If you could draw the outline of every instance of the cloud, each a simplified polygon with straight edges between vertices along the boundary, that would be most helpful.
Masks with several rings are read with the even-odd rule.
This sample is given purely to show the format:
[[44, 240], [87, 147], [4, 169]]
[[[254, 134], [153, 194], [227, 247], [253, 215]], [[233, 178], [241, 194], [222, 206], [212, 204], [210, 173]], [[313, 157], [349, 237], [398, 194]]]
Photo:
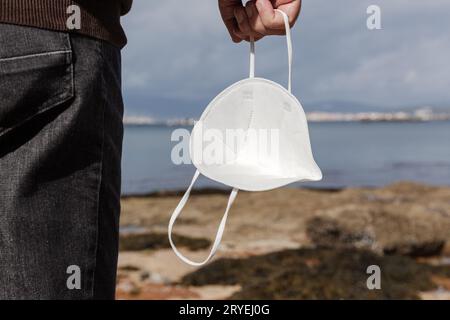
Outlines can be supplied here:
[[[385, 107], [449, 103], [450, 63], [448, 57], [450, 46], [448, 39], [450, 2], [446, 0], [423, 1], [417, 0], [355, 0], [333, 1], [320, 0], [310, 1], [304, 0], [301, 16], [293, 32], [295, 54], [294, 77], [294, 92], [306, 104], [324, 101], [349, 101]], [[193, 0], [189, 1], [165, 0], [155, 5], [153, 1], [135, 0], [133, 11], [123, 19], [130, 43], [123, 51], [124, 96], [130, 114], [137, 108], [142, 112], [154, 115], [187, 114], [192, 111], [200, 112], [213, 97], [228, 85], [248, 75], [248, 44], [235, 45], [229, 39], [218, 12], [217, 1], [205, 0]], [[281, 83], [286, 84], [287, 70], [285, 40], [281, 37], [271, 37], [257, 43], [257, 74]], [[382, 30], [369, 31], [366, 27], [366, 8], [372, 4], [380, 5], [382, 12]]]

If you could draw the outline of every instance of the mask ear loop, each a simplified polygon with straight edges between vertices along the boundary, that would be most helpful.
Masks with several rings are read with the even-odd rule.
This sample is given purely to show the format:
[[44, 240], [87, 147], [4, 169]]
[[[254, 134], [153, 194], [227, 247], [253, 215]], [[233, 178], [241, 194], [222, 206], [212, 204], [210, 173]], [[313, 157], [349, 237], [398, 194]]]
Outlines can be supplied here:
[[198, 178], [201, 173], [197, 170], [193, 178], [189, 187], [180, 201], [178, 205], [172, 214], [169, 222], [168, 231], [168, 235], [170, 244], [173, 250], [178, 257], [184, 262], [192, 266], [201, 266], [207, 263], [215, 254], [219, 247], [224, 231], [229, 211], [232, 205], [235, 200], [239, 190], [235, 188], [231, 192], [226, 209], [221, 221], [213, 244], [209, 255], [204, 261], [200, 262], [196, 262], [189, 259], [184, 256], [177, 248], [173, 241], [172, 236], [172, 230], [176, 220], [181, 213], [184, 207], [187, 202], [194, 184]]
[[254, 78], [255, 76], [255, 42], [253, 36], [251, 36], [250, 39], [250, 67], [249, 78]]
[[[201, 266], [207, 263], [215, 254], [219, 247], [224, 231], [229, 211], [232, 205], [235, 200], [239, 190], [235, 187], [231, 192], [225, 212], [220, 223], [216, 236], [209, 255], [203, 262], [196, 262], [185, 257], [177, 248], [172, 239], [172, 231], [176, 220], [182, 211], [189, 198], [192, 188], [201, 173], [197, 170], [193, 178], [189, 187], [170, 218], [168, 229], [168, 234], [170, 245], [177, 256], [184, 262], [193, 266]], [[286, 13], [280, 10], [275, 9], [282, 14], [285, 23], [288, 53], [289, 76], [288, 83], [288, 90], [291, 94], [292, 86], [292, 63], [293, 59], [291, 34], [290, 30], [289, 19]], [[255, 78], [255, 43], [253, 37], [250, 38], [250, 71], [249, 78]]]
[[[288, 91], [292, 94], [292, 75], [293, 53], [293, 48], [292, 43], [291, 30], [289, 22], [289, 18], [287, 14], [281, 10], [275, 8], [275, 11], [279, 12], [283, 17], [284, 22], [286, 31], [286, 35], [288, 55], [288, 69], [289, 74], [288, 83]], [[253, 36], [250, 39], [250, 73], [249, 77], [254, 79], [255, 75], [255, 42]]]

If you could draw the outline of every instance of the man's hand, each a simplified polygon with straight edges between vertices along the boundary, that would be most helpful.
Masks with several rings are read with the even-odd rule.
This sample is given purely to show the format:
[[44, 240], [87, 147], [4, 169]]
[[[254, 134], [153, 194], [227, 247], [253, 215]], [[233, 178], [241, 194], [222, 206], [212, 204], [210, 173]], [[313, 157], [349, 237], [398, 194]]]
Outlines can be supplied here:
[[249, 41], [252, 36], [256, 41], [267, 35], [281, 35], [285, 34], [285, 27], [283, 17], [274, 10], [279, 9], [285, 12], [289, 17], [290, 25], [293, 26], [299, 15], [301, 7], [301, 0], [249, 0], [244, 8], [241, 0], [219, 0], [219, 8], [224, 22], [228, 30], [233, 41], [238, 43], [244, 40]]

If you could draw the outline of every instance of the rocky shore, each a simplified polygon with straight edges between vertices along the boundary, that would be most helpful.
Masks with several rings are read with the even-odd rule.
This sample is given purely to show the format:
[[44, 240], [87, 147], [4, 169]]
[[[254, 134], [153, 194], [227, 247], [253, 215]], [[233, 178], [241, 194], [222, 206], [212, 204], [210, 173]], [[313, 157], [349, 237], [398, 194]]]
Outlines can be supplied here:
[[[202, 268], [192, 268], [179, 261], [170, 249], [166, 232], [168, 220], [180, 197], [178, 193], [162, 193], [141, 197], [122, 198], [121, 232], [117, 298], [122, 299], [450, 299], [450, 187], [436, 187], [404, 182], [376, 189], [360, 188], [332, 190], [281, 189], [268, 192], [254, 193], [241, 192], [232, 208], [221, 247], [213, 262]], [[205, 190], [194, 194], [175, 227], [175, 241], [190, 258], [200, 260], [207, 254], [228, 197], [221, 191]], [[369, 290], [366, 285], [367, 269], [372, 264], [381, 268], [381, 290]]]

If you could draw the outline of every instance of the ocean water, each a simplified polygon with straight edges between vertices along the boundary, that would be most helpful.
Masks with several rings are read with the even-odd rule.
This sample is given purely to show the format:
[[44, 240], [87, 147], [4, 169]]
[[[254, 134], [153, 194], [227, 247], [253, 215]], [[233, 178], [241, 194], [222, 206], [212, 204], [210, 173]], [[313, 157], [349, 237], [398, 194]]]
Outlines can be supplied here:
[[[309, 127], [314, 156], [324, 175], [322, 182], [295, 184], [293, 186], [304, 186], [318, 188], [340, 188], [350, 186], [381, 186], [398, 181], [413, 181], [436, 185], [450, 185], [450, 122], [390, 122], [368, 123], [353, 122], [347, 123], [311, 123]], [[171, 142], [171, 137], [174, 127], [160, 126], [125, 126], [125, 132], [122, 169], [123, 173], [122, 194], [143, 194], [160, 190], [184, 190], [189, 184], [195, 170], [192, 165], [174, 165], [171, 160], [171, 150], [178, 142]], [[224, 188], [224, 186], [203, 177], [197, 183], [196, 188], [211, 187]]]

